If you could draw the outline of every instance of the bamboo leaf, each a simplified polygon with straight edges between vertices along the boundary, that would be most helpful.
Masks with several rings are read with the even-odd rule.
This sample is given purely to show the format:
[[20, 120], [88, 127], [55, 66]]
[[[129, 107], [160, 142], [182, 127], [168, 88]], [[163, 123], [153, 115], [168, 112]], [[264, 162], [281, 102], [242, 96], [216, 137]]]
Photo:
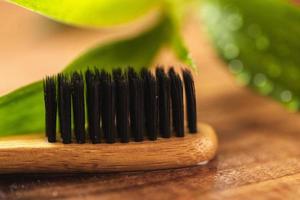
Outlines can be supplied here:
[[139, 0], [137, 1], [127, 0], [61, 0], [9, 0], [8, 1], [33, 11], [63, 23], [80, 26], [97, 27], [107, 27], [120, 24], [126, 23], [131, 21], [155, 9], [159, 9], [161, 6], [161, 0]]
[[171, 45], [172, 49], [178, 58], [184, 63], [195, 70], [197, 69], [196, 65], [189, 52], [186, 46], [183, 38], [181, 32], [183, 25], [184, 18], [184, 14], [189, 10], [188, 7], [192, 1], [186, 0], [167, 0], [166, 4], [166, 8], [167, 8], [165, 12], [167, 13], [171, 20], [172, 25], [174, 30], [173, 34], [171, 36]]

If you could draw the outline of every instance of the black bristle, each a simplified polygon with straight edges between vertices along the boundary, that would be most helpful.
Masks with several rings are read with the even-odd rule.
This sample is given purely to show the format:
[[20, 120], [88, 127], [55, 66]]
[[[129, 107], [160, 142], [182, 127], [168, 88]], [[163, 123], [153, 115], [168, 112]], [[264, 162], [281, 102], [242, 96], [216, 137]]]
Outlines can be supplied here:
[[45, 119], [46, 125], [45, 127], [46, 131], [46, 135], [50, 143], [56, 142], [56, 127], [57, 109], [56, 90], [56, 86], [54, 77], [46, 77], [43, 84], [44, 88], [45, 111]]
[[90, 139], [93, 143], [100, 143], [101, 141], [101, 137], [100, 118], [100, 113], [101, 109], [100, 102], [101, 104], [100, 96], [100, 92], [99, 77], [95, 75], [92, 71], [88, 70], [85, 75], [86, 79], [86, 101], [87, 105], [88, 121], [88, 131]]
[[116, 73], [114, 70], [114, 79], [116, 87], [116, 121], [118, 136], [119, 137], [121, 142], [125, 143], [129, 142], [130, 137], [129, 136], [129, 90], [128, 79], [119, 71]]
[[[154, 74], [146, 68], [142, 69], [139, 73], [132, 68], [124, 71], [119, 68], [113, 69], [112, 74], [102, 70], [101, 72], [97, 69], [85, 71], [85, 83], [83, 74], [77, 72], [73, 73], [70, 79], [68, 75], [58, 74], [57, 79], [57, 89], [55, 77], [46, 77], [43, 84], [44, 88], [46, 135], [49, 142], [56, 142], [56, 127], [57, 113], [58, 111], [59, 129], [61, 133], [62, 142], [68, 144], [72, 142], [72, 128], [74, 128], [74, 132], [77, 144], [86, 143], [85, 118], [85, 109], [87, 109], [87, 119], [89, 138], [92, 143], [100, 143], [103, 137], [106, 143], [114, 143], [117, 141], [124, 143], [128, 143], [131, 139], [137, 142], [143, 141], [145, 136], [148, 140], [157, 140], [157, 137], [170, 138], [173, 134], [178, 137], [184, 137], [184, 112], [186, 112], [188, 129], [190, 133], [197, 133], [197, 119], [196, 98], [194, 81], [190, 70], [183, 70], [183, 81], [180, 75], [172, 68], [166, 73], [163, 68], [158, 67]], [[184, 94], [183, 90], [185, 90], [185, 97], [186, 105], [184, 108]]]
[[114, 68], [116, 69], [113, 69], [112, 75], [113, 73], [113, 78], [115, 81], [121, 79], [123, 75], [122, 72], [123, 71], [119, 68]]
[[[174, 72], [174, 68], [170, 68], [168, 72], [169, 78], [170, 76], [171, 88], [171, 103], [172, 107], [171, 105], [172, 122], [172, 126], [174, 131], [176, 132], [177, 128], [175, 127], [177, 126], [176, 121], [177, 119], [176, 114], [176, 110], [177, 110], [175, 105], [176, 103], [176, 95], [175, 93], [176, 87], [174, 83], [174, 78], [176, 75], [175, 70]], [[175, 101], [174, 99], [175, 97]]]
[[66, 75], [60, 74], [58, 75], [59, 87], [59, 95], [58, 99], [59, 103], [59, 117], [61, 133], [61, 137], [64, 144], [68, 144], [71, 143], [72, 136], [71, 131], [71, 84], [69, 79]]
[[143, 81], [135, 71], [131, 68], [129, 68], [128, 73], [129, 84], [130, 92], [130, 115], [131, 129], [133, 137], [136, 142], [143, 141], [144, 137], [144, 102]]
[[147, 134], [149, 140], [155, 140], [157, 139], [158, 131], [158, 94], [157, 89], [158, 91], [157, 81], [155, 77], [148, 70], [144, 69], [143, 71], [142, 69], [141, 75], [144, 80], [144, 97], [145, 117], [145, 122]]
[[61, 102], [59, 100], [61, 96], [61, 78], [62, 74], [58, 74], [57, 77], [57, 96], [58, 112], [59, 128], [59, 132], [61, 133], [61, 123], [62, 125], [61, 118], [59, 116], [61, 116]]
[[159, 101], [159, 123], [160, 135], [165, 138], [169, 138], [171, 136], [170, 119], [170, 80], [168, 76], [167, 76], [162, 68], [157, 68], [156, 70], [156, 74], [158, 82], [159, 92], [158, 91]]
[[183, 89], [182, 82], [179, 75], [175, 72], [173, 68], [172, 67], [169, 71], [169, 75], [171, 82], [171, 92], [172, 112], [172, 122], [174, 131], [177, 137], [183, 137], [184, 135], [184, 125], [183, 96]]
[[183, 70], [183, 76], [185, 88], [186, 104], [187, 119], [188, 123], [189, 132], [192, 133], [196, 133], [197, 131], [197, 116], [196, 99], [194, 81], [191, 72], [188, 70]]
[[85, 143], [85, 113], [84, 94], [84, 83], [82, 74], [75, 72], [72, 76], [72, 87], [73, 91], [72, 92], [73, 112], [73, 117], [74, 131], [77, 143]]
[[105, 139], [107, 143], [114, 143], [116, 139], [116, 133], [115, 135], [116, 130], [115, 123], [115, 84], [111, 77], [111, 75], [106, 72], [102, 71], [101, 73], [101, 77], [102, 91], [103, 92], [102, 97], [102, 126], [104, 134]]

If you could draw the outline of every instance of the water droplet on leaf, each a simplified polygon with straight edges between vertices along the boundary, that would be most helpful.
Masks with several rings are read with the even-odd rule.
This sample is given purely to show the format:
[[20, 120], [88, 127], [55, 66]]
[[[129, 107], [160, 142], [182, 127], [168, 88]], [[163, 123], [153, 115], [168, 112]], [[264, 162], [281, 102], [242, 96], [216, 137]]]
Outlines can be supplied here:
[[244, 67], [242, 62], [240, 60], [236, 59], [232, 60], [229, 62], [229, 68], [232, 73], [237, 73], [235, 74], [242, 72], [243, 68]]
[[257, 87], [261, 87], [264, 86], [264, 83], [265, 85], [267, 80], [265, 75], [261, 73], [259, 73], [255, 75], [254, 78], [254, 83]]
[[291, 91], [287, 90], [286, 90], [282, 92], [281, 91], [280, 97], [283, 102], [288, 102], [292, 100], [292, 95]]
[[227, 26], [231, 31], [235, 31], [238, 30], [242, 27], [243, 23], [243, 19], [241, 15], [237, 14], [233, 14], [229, 15], [226, 22]]
[[224, 56], [228, 59], [233, 59], [237, 57], [238, 57], [239, 53], [239, 49], [235, 44], [231, 43], [229, 44], [227, 44], [224, 48]]

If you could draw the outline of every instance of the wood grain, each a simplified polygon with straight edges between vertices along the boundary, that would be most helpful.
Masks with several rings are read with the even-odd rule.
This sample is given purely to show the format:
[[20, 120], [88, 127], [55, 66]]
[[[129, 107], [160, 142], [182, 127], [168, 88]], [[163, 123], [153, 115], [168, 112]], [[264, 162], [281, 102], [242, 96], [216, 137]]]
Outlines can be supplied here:
[[[199, 68], [199, 77], [197, 84], [199, 88], [198, 111], [200, 121], [208, 122], [217, 130], [219, 138], [219, 148], [217, 157], [207, 165], [186, 168], [132, 173], [86, 174], [34, 174], [0, 175], [0, 199], [124, 199], [223, 199], [300, 199], [300, 116], [286, 111], [282, 106], [268, 98], [262, 97], [244, 87], [239, 86], [228, 72], [224, 64], [218, 58], [212, 49], [203, 29], [199, 29], [196, 21], [192, 19], [187, 22], [184, 32], [185, 38], [191, 52], [191, 56], [195, 58]], [[30, 76], [34, 75], [33, 79], [41, 78], [45, 74], [49, 72], [56, 72], [81, 49], [92, 44], [98, 37], [96, 33], [87, 32], [69, 29], [68, 33], [56, 29], [55, 34], [49, 34], [42, 45], [35, 35], [44, 29], [39, 26], [44, 20], [21, 9], [17, 9], [12, 6], [3, 7], [0, 3], [0, 10], [1, 19], [10, 19], [1, 22], [0, 33], [0, 61], [1, 91], [7, 91], [15, 88], [31, 80]], [[177, 64], [178, 62], [166, 49], [157, 57], [157, 63], [164, 64]], [[29, 60], [31, 61], [26, 70], [19, 74], [18, 78], [12, 79], [13, 72], [24, 66]], [[34, 54], [38, 51], [46, 53], [45, 57], [38, 56], [37, 60], [25, 56]], [[26, 49], [26, 54], [16, 51], [21, 45]], [[42, 63], [46, 63], [48, 67], [45, 71], [40, 69]], [[20, 54], [20, 58], [11, 60], [16, 53]], [[104, 33], [100, 31], [98, 40], [101, 40]], [[28, 26], [29, 30], [19, 33]], [[16, 42], [13, 36], [18, 36]], [[3, 66], [10, 66], [9, 70]]]
[[118, 172], [165, 169], [185, 167], [198, 165], [202, 163], [206, 163], [214, 157], [216, 153], [218, 144], [216, 135], [214, 131], [209, 125], [199, 123], [198, 128], [199, 132], [194, 134], [188, 134], [184, 137], [173, 137], [166, 139], [159, 138], [157, 141], [150, 141], [123, 143], [107, 144], [69, 144], [65, 145], [60, 142], [54, 143], [49, 143], [45, 141], [44, 134], [10, 138], [5, 138], [0, 141], [0, 173], [67, 173], [77, 172], [86, 173], [98, 172], [102, 173], [106, 172]]

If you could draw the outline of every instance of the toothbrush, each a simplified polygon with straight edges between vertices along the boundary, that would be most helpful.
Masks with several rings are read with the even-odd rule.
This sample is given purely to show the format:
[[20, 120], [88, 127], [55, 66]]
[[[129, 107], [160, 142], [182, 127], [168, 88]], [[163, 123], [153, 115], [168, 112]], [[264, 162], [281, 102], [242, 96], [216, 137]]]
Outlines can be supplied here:
[[[132, 67], [125, 70], [115, 69], [111, 74], [103, 70], [87, 70], [84, 75], [76, 71], [70, 75], [60, 74], [56, 76], [46, 77], [44, 82], [45, 118], [46, 141], [43, 134], [37, 134], [15, 138], [11, 138], [0, 141], [0, 173], [46, 173], [101, 172], [110, 172], [131, 171], [165, 169], [191, 166], [207, 162], [215, 156], [218, 144], [217, 137], [212, 127], [204, 123], [198, 123], [197, 118], [195, 86], [192, 74], [188, 69], [182, 69], [182, 77], [171, 67], [167, 72], [159, 67], [154, 72], [144, 69], [137, 73]], [[61, 138], [56, 137], [58, 130]], [[185, 112], [188, 119], [184, 120]], [[59, 121], [59, 131], [56, 125]]]

